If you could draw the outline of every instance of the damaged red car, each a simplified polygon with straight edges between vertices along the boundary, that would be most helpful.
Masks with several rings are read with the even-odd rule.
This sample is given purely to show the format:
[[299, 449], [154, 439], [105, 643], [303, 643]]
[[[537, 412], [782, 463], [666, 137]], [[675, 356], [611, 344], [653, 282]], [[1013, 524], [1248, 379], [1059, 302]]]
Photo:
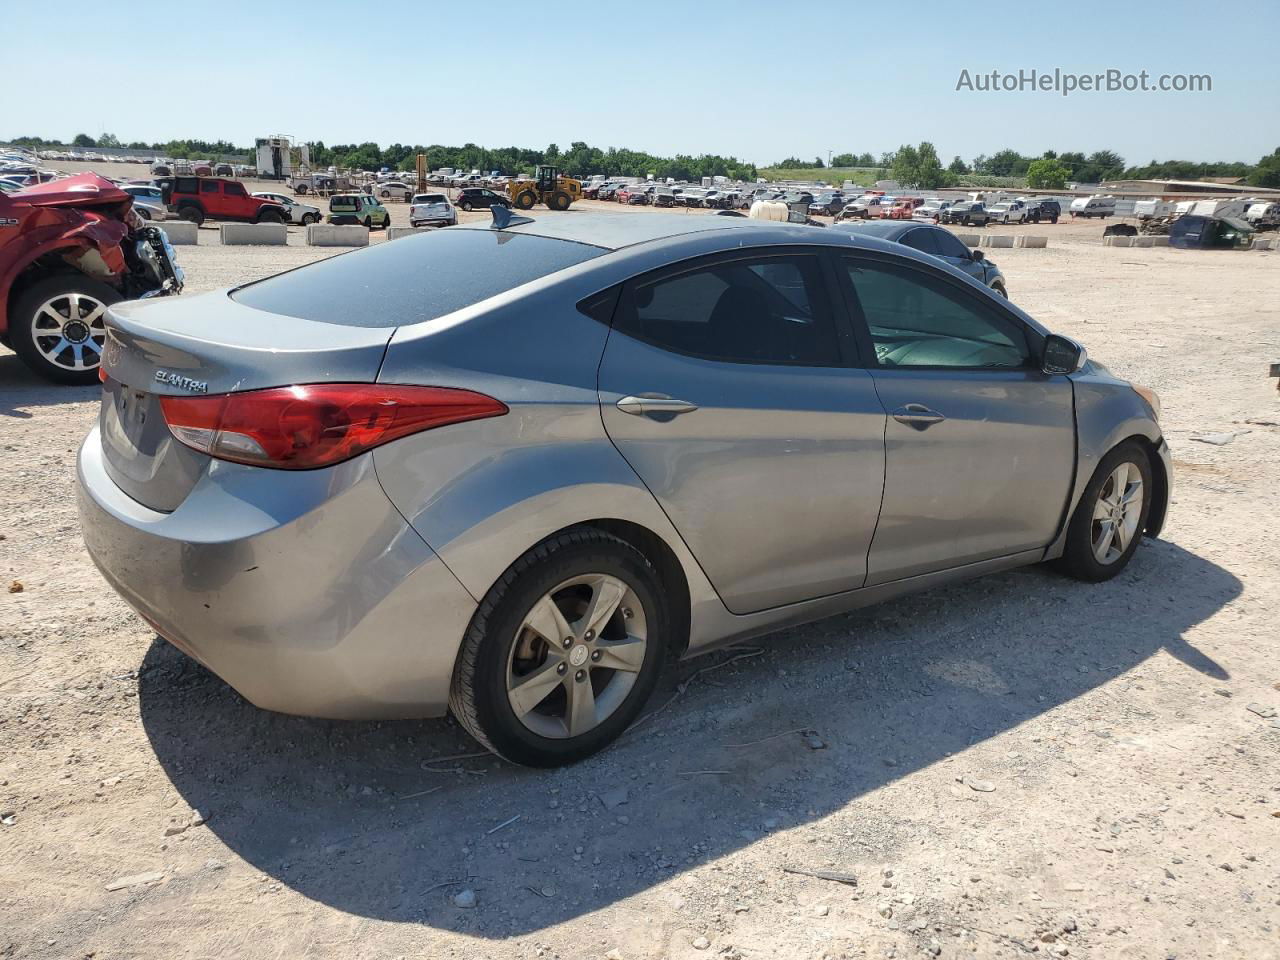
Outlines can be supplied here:
[[0, 342], [9, 347], [35, 372], [58, 383], [85, 384], [96, 382], [105, 342], [105, 308], [117, 302], [180, 293], [184, 277], [164, 231], [148, 224], [132, 209], [132, 196], [97, 174], [87, 173], [0, 195]]

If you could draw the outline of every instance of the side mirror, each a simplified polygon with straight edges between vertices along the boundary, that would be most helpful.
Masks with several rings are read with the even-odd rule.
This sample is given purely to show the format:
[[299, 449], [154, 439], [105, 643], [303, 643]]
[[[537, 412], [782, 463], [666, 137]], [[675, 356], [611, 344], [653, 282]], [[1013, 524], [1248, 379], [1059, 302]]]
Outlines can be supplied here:
[[971, 259], [978, 262], [982, 261], [986, 258], [981, 250], [975, 248], [971, 252]]
[[1047, 374], [1068, 374], [1080, 371], [1087, 363], [1087, 354], [1083, 345], [1070, 338], [1055, 334], [1049, 334], [1045, 341], [1042, 359], [1042, 371]]

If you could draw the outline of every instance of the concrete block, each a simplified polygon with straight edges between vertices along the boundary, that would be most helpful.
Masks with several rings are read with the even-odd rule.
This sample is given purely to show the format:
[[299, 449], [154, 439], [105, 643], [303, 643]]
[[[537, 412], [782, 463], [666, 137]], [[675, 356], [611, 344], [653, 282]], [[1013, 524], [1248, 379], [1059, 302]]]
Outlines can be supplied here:
[[162, 223], [156, 223], [150, 224], [162, 230], [166, 235], [170, 243], [175, 246], [182, 245], [197, 245], [199, 231], [196, 224], [184, 221], [175, 220]]
[[1153, 246], [1153, 238], [1149, 236], [1137, 236], [1133, 238], [1133, 247], [1148, 248]]
[[959, 241], [969, 247], [978, 247], [982, 238], [981, 234], [971, 233], [959, 233], [955, 235]]
[[1251, 249], [1256, 250], [1269, 250], [1273, 249], [1273, 240], [1269, 238], [1254, 238], [1251, 245]]
[[1048, 236], [1019, 235], [1016, 239], [1016, 246], [1023, 248], [1047, 248]]
[[1104, 246], [1129, 247], [1133, 245], [1134, 237], [1122, 236], [1111, 236], [1103, 238]]
[[314, 224], [306, 227], [306, 245], [311, 246], [362, 247], [368, 246], [370, 230], [362, 225], [336, 225]]
[[430, 232], [439, 228], [433, 227], [390, 227], [387, 231], [387, 240], [393, 240], [417, 234]]
[[1168, 247], [1170, 244], [1168, 235], [1154, 235], [1150, 237], [1153, 247]]
[[285, 224], [265, 223], [222, 223], [220, 227], [220, 240], [223, 245], [286, 245], [288, 233]]
[[1012, 248], [1014, 245], [1014, 237], [1011, 235], [984, 235], [981, 239], [981, 245], [990, 248]]

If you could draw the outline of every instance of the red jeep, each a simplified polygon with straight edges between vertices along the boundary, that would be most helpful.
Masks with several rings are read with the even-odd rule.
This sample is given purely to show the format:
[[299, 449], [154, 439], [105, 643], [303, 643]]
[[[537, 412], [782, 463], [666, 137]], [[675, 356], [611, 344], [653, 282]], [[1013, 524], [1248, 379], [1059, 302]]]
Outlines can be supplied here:
[[106, 343], [105, 313], [108, 306], [122, 300], [176, 294], [182, 290], [183, 276], [163, 231], [149, 225], [132, 210], [132, 196], [97, 174], [87, 173], [0, 195], [0, 342], [14, 350], [30, 368], [49, 379], [72, 384], [95, 384]]
[[167, 207], [181, 219], [200, 225], [207, 219], [260, 223], [287, 223], [290, 218], [289, 212], [279, 203], [251, 196], [242, 183], [236, 180], [212, 177], [178, 176], [156, 180]]

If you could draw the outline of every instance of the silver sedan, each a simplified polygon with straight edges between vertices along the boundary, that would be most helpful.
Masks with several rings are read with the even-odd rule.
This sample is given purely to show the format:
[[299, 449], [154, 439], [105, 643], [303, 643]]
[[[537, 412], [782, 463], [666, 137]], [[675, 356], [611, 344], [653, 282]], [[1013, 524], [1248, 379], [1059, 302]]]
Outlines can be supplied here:
[[1119, 379], [1013, 305], [936, 257], [870, 237], [739, 218], [584, 214], [533, 219], [498, 210], [493, 225], [464, 225], [366, 249], [215, 294], [110, 307], [101, 416], [78, 452], [80, 511], [86, 545], [107, 579], [159, 633], [265, 709], [336, 718], [455, 716], [480, 743], [516, 763], [549, 766], [581, 759], [611, 742], [638, 717], [666, 660], [954, 581], [1044, 561], [1085, 582], [1115, 577], [1164, 522], [1172, 475], [1155, 394]]

